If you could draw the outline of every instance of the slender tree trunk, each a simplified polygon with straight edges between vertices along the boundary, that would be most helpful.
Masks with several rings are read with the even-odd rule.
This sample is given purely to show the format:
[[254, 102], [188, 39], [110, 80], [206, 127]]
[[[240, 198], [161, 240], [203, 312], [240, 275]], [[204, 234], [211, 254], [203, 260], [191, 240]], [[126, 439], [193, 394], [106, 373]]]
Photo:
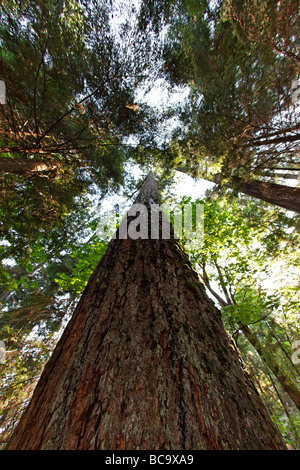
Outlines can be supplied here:
[[274, 356], [268, 352], [267, 348], [262, 345], [257, 335], [248, 326], [240, 325], [241, 330], [252, 345], [255, 349], [263, 361], [270, 369], [273, 373], [283, 388], [289, 396], [300, 412], [300, 392], [297, 387], [289, 378], [285, 372], [280, 366], [276, 360], [274, 360]]
[[[94, 272], [68, 325], [44, 370], [31, 401], [11, 439], [7, 449], [112, 449], [117, 450], [204, 449], [285, 449], [280, 434], [271, 421], [261, 400], [243, 365], [240, 355], [224, 329], [219, 312], [207, 296], [204, 288], [177, 241], [173, 239], [117, 239], [110, 241], [108, 249]], [[136, 202], [147, 204], [159, 201], [154, 179], [150, 172]]]
[[296, 428], [291, 417], [291, 414], [284, 400], [284, 399], [278, 389], [269, 370], [266, 370], [266, 374], [267, 373], [270, 380], [277, 396], [282, 406], [287, 417], [294, 436], [297, 443], [298, 444], [300, 444], [300, 439]]
[[56, 166], [46, 161], [39, 161], [32, 159], [19, 159], [3, 157], [0, 157], [0, 172], [9, 172], [21, 174], [27, 174], [25, 173], [35, 172], [48, 171], [56, 168]]

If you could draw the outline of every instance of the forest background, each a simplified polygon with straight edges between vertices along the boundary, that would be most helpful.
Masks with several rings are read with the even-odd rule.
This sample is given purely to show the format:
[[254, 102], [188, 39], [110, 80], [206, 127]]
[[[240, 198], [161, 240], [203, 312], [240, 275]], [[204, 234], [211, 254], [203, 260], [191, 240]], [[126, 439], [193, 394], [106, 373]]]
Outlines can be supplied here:
[[41, 372], [75, 307], [91, 274], [106, 250], [109, 239], [98, 236], [97, 227], [101, 216], [112, 207], [123, 215], [133, 202], [149, 169], [154, 172], [164, 201], [175, 205], [204, 204], [205, 237], [202, 246], [186, 244], [191, 261], [210, 296], [221, 311], [224, 324], [240, 350], [247, 368], [285, 442], [293, 448], [300, 449], [299, 316], [299, 214], [300, 210], [299, 163], [299, 87], [299, 5], [297, 1], [237, 0], [210, 1], [190, 0], [157, 2], [149, 0], [132, 2], [40, 0], [33, 3], [26, 0], [2, 0], [0, 12], [0, 78], [5, 85], [5, 104], [0, 105], [0, 299], [1, 305], [0, 338], [6, 350], [0, 368], [1, 394], [0, 427], [2, 448], [8, 440], [30, 398]]

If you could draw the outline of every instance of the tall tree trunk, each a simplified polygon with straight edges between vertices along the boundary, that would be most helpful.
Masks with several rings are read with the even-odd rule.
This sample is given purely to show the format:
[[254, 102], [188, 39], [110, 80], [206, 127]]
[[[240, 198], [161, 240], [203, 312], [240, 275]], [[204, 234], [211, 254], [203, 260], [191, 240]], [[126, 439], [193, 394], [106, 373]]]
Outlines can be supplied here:
[[18, 159], [14, 158], [0, 157], [0, 172], [9, 172], [13, 173], [24, 174], [34, 172], [49, 171], [55, 169], [57, 165], [52, 164], [46, 161], [39, 161], [32, 159]]
[[[284, 208], [294, 212], [300, 213], [300, 188], [287, 186], [275, 183], [259, 181], [260, 180], [250, 180], [244, 181], [239, 178], [235, 178], [234, 183], [238, 191], [253, 197], [260, 199], [264, 201]], [[220, 184], [220, 174], [209, 179], [206, 174], [204, 175], [199, 175], [199, 178], [203, 178], [216, 184]], [[175, 168], [176, 171], [179, 171], [185, 174], [189, 174], [189, 172], [179, 168]], [[229, 188], [233, 188], [233, 184], [226, 184], [225, 186]]]
[[262, 345], [258, 337], [255, 332], [251, 330], [248, 326], [240, 325], [241, 330], [248, 340], [252, 345], [259, 355], [262, 360], [269, 368], [273, 373], [283, 388], [289, 396], [295, 405], [300, 412], [300, 392], [296, 385], [291, 381], [276, 359], [273, 354], [270, 354], [267, 348]]
[[287, 186], [269, 182], [264, 182], [256, 180], [251, 180], [246, 182], [240, 181], [238, 189], [245, 194], [254, 197], [258, 198], [272, 204], [277, 205], [286, 209], [292, 211], [300, 213], [300, 188]]
[[[271, 421], [261, 400], [243, 365], [240, 355], [224, 329], [219, 312], [205, 293], [203, 286], [177, 241], [173, 239], [117, 239], [110, 241], [108, 249], [92, 276], [73, 315], [44, 370], [30, 403], [12, 437], [7, 449], [104, 449], [127, 450], [150, 449], [285, 449], [280, 434]], [[149, 202], [159, 202], [154, 178], [150, 172], [136, 202], [147, 204], [150, 212]]]

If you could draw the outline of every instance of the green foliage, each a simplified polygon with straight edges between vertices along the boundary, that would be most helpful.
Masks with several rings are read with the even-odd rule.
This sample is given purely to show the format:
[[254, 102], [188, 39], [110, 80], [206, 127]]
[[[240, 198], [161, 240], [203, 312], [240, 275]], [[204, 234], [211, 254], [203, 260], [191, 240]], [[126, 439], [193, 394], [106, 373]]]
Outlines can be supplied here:
[[[299, 338], [300, 331], [299, 304], [299, 247], [298, 217], [291, 218], [286, 212], [262, 204], [258, 204], [245, 197], [237, 199], [215, 199], [208, 197], [202, 200], [195, 200], [199, 204], [204, 204], [204, 218], [205, 234], [202, 246], [187, 244], [183, 237], [182, 243], [186, 246], [191, 261], [197, 270], [209, 294], [220, 306], [225, 327], [238, 343], [246, 363], [253, 372], [255, 379], [259, 370], [259, 387], [270, 413], [286, 438], [286, 442], [298, 448], [300, 443], [297, 428], [299, 415], [289, 397], [273, 375], [273, 370], [285, 381], [298, 387], [299, 379], [299, 371], [291, 360], [293, 352], [292, 343]], [[181, 204], [191, 203], [191, 198], [183, 197]], [[256, 347], [255, 351], [249, 340], [250, 336]], [[273, 382], [267, 386], [270, 380], [268, 374], [272, 375]], [[275, 269], [282, 275], [278, 279]], [[281, 402], [286, 403], [284, 408]]]
[[[226, 316], [230, 317], [236, 329], [237, 323], [237, 318], [244, 324], [256, 322], [270, 311], [277, 311], [282, 305], [289, 314], [296, 313], [297, 282], [299, 259], [297, 248], [299, 244], [299, 234], [296, 228], [298, 224], [298, 217], [291, 218], [285, 212], [268, 206], [262, 203], [258, 204], [244, 197], [227, 201], [225, 198], [217, 200], [208, 197], [207, 199], [194, 201], [198, 204], [204, 204], [204, 240], [200, 247], [188, 246], [187, 250], [192, 262], [198, 269], [203, 279], [207, 277], [217, 284], [221, 296], [224, 300], [221, 306], [226, 309]], [[276, 280], [272, 272], [275, 266], [279, 270], [288, 268], [290, 266], [288, 283], [284, 278], [279, 288], [272, 290], [272, 285], [263, 288], [270, 278]], [[191, 202], [191, 198], [183, 198], [181, 202], [183, 205]]]
[[[0, 366], [1, 395], [0, 424], [3, 444], [7, 440], [31, 394], [35, 383], [98, 262], [106, 251], [108, 242], [96, 236], [97, 214], [91, 209], [124, 183], [124, 193], [133, 198], [141, 182], [136, 183], [130, 162], [137, 161], [142, 172], [154, 168], [159, 174], [159, 185], [168, 203], [172, 197], [172, 169], [178, 167], [195, 176], [201, 175], [235, 188], [235, 178], [276, 178], [278, 168], [297, 170], [296, 153], [299, 127], [295, 108], [291, 102], [290, 89], [299, 65], [296, 3], [288, 0], [283, 2], [226, 0], [215, 2], [195, 0], [157, 2], [152, 0], [142, 1], [135, 29], [127, 19], [118, 32], [110, 30], [114, 3], [100, 0], [86, 1], [41, 0], [37, 2], [3, 0], [0, 16], [1, 77], [6, 83], [8, 104], [0, 108], [0, 306], [0, 339], [5, 342], [8, 353], [6, 364]], [[299, 337], [299, 219], [282, 210], [227, 192], [224, 187], [201, 200], [182, 199], [181, 206], [192, 203], [194, 229], [196, 222], [196, 203], [204, 205], [204, 239], [201, 246], [184, 235], [182, 241], [209, 294], [219, 303], [224, 324], [237, 343], [272, 416], [288, 443], [299, 447], [299, 416], [288, 397], [278, 386], [276, 378], [264, 362], [265, 358], [284, 373], [286, 380], [298, 383], [299, 371], [291, 362], [292, 342]], [[190, 92], [186, 101], [159, 113], [134, 102], [142, 80], [149, 77], [151, 71], [158, 77], [166, 77], [170, 87], [188, 85]], [[261, 346], [255, 350], [242, 332], [244, 327], [250, 328]], [[171, 132], [163, 126], [175, 117], [180, 125]], [[163, 45], [158, 39], [163, 30], [165, 39]]]
[[[51, 231], [48, 237], [41, 233], [38, 242], [30, 245], [30, 257], [23, 260], [22, 266], [15, 263], [3, 264], [1, 273], [1, 286], [0, 299], [2, 310], [0, 320], [0, 339], [5, 342], [7, 363], [0, 365], [0, 381], [2, 390], [0, 411], [1, 441], [4, 445], [30, 398], [35, 384], [65, 325], [73, 311], [84, 288], [92, 272], [106, 251], [108, 241], [99, 239], [96, 233], [97, 225], [97, 211], [91, 211], [91, 207], [82, 205], [66, 215], [64, 223]], [[10, 246], [12, 255], [14, 248]], [[8, 291], [8, 297], [3, 296]]]
[[104, 254], [108, 245], [108, 241], [96, 241], [93, 243], [91, 242], [87, 245], [81, 246], [75, 250], [71, 250], [70, 258], [76, 260], [72, 273], [69, 275], [65, 273], [59, 273], [55, 279], [61, 290], [67, 292], [73, 292], [80, 295], [83, 291], [90, 277], [97, 265], [99, 261]]
[[[190, 1], [171, 2], [177, 13], [170, 17], [166, 6], [165, 19], [169, 27], [163, 57], [163, 71], [171, 84], [188, 86], [190, 91], [188, 98], [173, 110], [173, 115], [180, 119], [179, 125], [173, 132], [173, 140], [169, 150], [180, 147], [180, 159], [177, 152], [169, 153], [170, 159], [163, 161], [173, 168], [177, 166], [191, 175], [197, 174], [218, 183], [234, 185], [237, 176], [244, 179], [266, 177], [276, 180], [276, 176], [284, 168], [297, 176], [299, 169], [297, 158], [299, 147], [299, 130], [297, 110], [291, 99], [291, 87], [299, 72], [300, 59], [297, 50], [299, 39], [299, 26], [298, 9], [294, 1], [276, 2], [263, 1], [244, 2], [237, 0], [216, 2]], [[155, 12], [149, 8], [148, 14], [155, 17]]]
[[47, 343], [37, 338], [24, 337], [21, 332], [17, 332], [13, 329], [7, 326], [0, 330], [1, 339], [5, 340], [6, 352], [6, 360], [5, 364], [0, 365], [0, 379], [2, 391], [0, 405], [0, 418], [1, 426], [0, 449], [4, 448], [6, 442], [14, 428], [26, 406], [44, 366], [52, 351], [57, 339], [54, 332], [47, 334]]
[[297, 432], [300, 428], [300, 420], [299, 415], [295, 414], [289, 415], [289, 419], [285, 416], [275, 412], [271, 412], [270, 415], [272, 419], [281, 433], [287, 445], [294, 449], [298, 450], [299, 448], [295, 440], [295, 429], [296, 431], [296, 440], [298, 436], [298, 441], [299, 441], [299, 437]]
[[[277, 310], [280, 305], [280, 296], [277, 294], [269, 294], [261, 289], [262, 288], [255, 289], [248, 285], [245, 286], [241, 285], [236, 288], [234, 293], [235, 303], [223, 307], [224, 319], [228, 329], [230, 332], [230, 324], [239, 325], [237, 324], [247, 325], [256, 323], [272, 314], [272, 312]], [[230, 321], [226, 321], [229, 317]]]
[[[131, 134], [143, 133], [141, 122], [147, 115], [146, 107], [132, 108], [134, 101], [134, 87], [139, 81], [139, 66], [119, 46], [118, 37], [110, 30], [112, 5], [104, 1], [82, 2], [75, 0], [71, 2], [42, 0], [38, 2], [22, 2], [4, 1], [1, 11], [0, 39], [2, 59], [0, 69], [1, 78], [6, 82], [7, 104], [0, 109], [0, 215], [1, 219], [0, 236], [9, 243], [14, 243], [14, 249], [22, 256], [27, 247], [39, 239], [40, 232], [49, 230], [61, 223], [67, 212], [72, 210], [78, 198], [97, 189], [103, 195], [119, 187], [123, 180], [124, 162], [128, 155], [128, 149], [123, 141]], [[36, 165], [42, 165], [44, 169], [38, 169]]]
[[281, 2], [276, 1], [272, 2], [265, 0], [251, 0], [245, 3], [239, 0], [223, 0], [221, 10], [221, 17], [224, 21], [228, 20], [233, 24], [236, 34], [245, 42], [249, 42], [254, 45], [259, 44], [263, 49], [274, 50], [279, 54], [288, 57], [295, 67], [299, 67], [300, 58], [297, 54], [297, 43], [299, 20], [298, 16], [299, 10], [297, 3], [292, 0], [285, 0]]

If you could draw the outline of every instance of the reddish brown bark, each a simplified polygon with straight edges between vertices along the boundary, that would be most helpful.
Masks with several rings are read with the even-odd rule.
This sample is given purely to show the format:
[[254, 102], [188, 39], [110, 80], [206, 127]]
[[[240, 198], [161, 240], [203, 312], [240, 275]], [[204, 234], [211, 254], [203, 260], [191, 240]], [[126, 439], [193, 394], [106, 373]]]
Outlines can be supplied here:
[[[43, 373], [31, 400], [7, 448], [12, 449], [122, 449], [130, 450], [191, 449], [285, 449], [280, 435], [272, 423], [257, 392], [244, 369], [240, 355], [224, 329], [219, 312], [208, 297], [187, 257], [176, 240], [112, 240], [105, 255], [94, 272], [70, 321]], [[144, 202], [150, 194], [155, 201], [151, 176], [138, 202]]]
[[252, 180], [244, 183], [242, 180], [239, 184], [239, 190], [245, 194], [255, 197], [275, 205], [277, 205], [291, 211], [300, 213], [300, 188], [296, 187], [292, 187], [268, 182], [264, 182], [256, 180]]

